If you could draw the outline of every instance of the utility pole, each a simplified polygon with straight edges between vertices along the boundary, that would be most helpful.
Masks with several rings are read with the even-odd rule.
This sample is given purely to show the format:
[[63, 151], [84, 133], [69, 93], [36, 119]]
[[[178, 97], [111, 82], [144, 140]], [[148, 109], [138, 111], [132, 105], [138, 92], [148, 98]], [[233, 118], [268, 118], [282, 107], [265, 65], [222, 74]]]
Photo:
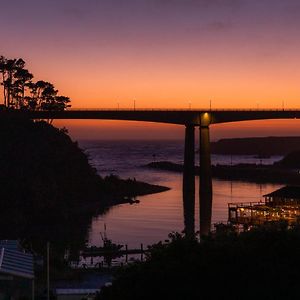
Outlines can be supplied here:
[[210, 100], [210, 112], [212, 109], [212, 100]]
[[32, 282], [32, 300], [35, 300], [35, 279], [33, 279]]
[[51, 243], [47, 242], [47, 300], [50, 300], [50, 278], [49, 274], [50, 276], [49, 270], [50, 258], [49, 260], [50, 254], [50, 244]]
[[133, 102], [134, 106], [134, 112], [136, 108], [136, 100], [134, 98], [134, 104]]

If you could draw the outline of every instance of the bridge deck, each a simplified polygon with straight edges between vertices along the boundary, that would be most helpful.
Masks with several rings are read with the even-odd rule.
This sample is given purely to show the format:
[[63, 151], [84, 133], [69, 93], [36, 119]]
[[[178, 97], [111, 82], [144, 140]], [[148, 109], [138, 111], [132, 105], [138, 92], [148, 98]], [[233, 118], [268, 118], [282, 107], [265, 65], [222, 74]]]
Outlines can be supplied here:
[[249, 109], [221, 109], [207, 110], [203, 109], [195, 110], [165, 109], [140, 109], [136, 110], [124, 109], [70, 109], [63, 111], [28, 111], [6, 110], [0, 111], [0, 117], [27, 117], [33, 119], [92, 119], [115, 120], [139, 121], [165, 123], [186, 125], [189, 124], [199, 126], [201, 121], [203, 122], [203, 118], [207, 118], [209, 124], [221, 123], [252, 120], [275, 119], [295, 119], [300, 118], [300, 109], [284, 109], [286, 110], [266, 109], [255, 110]]

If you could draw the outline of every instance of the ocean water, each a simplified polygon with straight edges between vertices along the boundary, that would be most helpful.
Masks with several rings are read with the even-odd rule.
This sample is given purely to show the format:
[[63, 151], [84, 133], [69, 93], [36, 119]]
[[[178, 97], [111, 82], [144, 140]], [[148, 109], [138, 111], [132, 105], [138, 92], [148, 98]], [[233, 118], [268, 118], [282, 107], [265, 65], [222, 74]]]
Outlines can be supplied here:
[[[145, 164], [155, 161], [167, 160], [176, 163], [183, 163], [184, 146], [183, 141], [102, 141], [93, 140], [89, 141], [79, 141], [79, 145], [89, 156], [91, 164], [95, 167], [101, 176], [112, 174], [125, 178], [134, 178], [138, 180], [170, 187], [171, 191], [138, 197], [140, 204], [124, 204], [113, 207], [105, 214], [97, 216], [92, 221], [88, 239], [90, 245], [103, 245], [100, 234], [104, 229], [106, 223], [107, 234], [115, 243], [127, 244], [130, 248], [137, 247], [142, 243], [148, 245], [168, 238], [168, 234], [173, 231], [181, 232], [184, 227], [182, 193], [182, 174], [145, 168]], [[227, 203], [257, 201], [264, 195], [282, 186], [277, 184], [257, 184], [244, 182], [217, 180], [213, 180], [213, 208], [212, 223], [227, 221]], [[260, 160], [252, 156], [238, 156], [212, 155], [212, 164], [235, 164], [245, 162], [270, 164], [280, 159], [280, 156]], [[196, 207], [195, 222], [196, 230], [199, 230], [199, 214], [198, 179], [196, 176]]]

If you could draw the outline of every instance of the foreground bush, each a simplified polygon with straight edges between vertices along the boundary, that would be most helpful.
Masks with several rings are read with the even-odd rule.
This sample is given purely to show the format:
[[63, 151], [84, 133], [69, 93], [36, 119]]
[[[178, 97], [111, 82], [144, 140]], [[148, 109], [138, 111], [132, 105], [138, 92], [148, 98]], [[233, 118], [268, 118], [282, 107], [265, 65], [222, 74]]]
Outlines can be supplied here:
[[106, 300], [119, 299], [201, 299], [297, 299], [300, 295], [299, 283], [300, 257], [300, 228], [289, 229], [284, 225], [271, 225], [238, 235], [230, 233], [207, 238], [199, 242], [195, 239], [188, 239], [178, 234], [172, 234], [170, 243], [166, 244], [158, 243], [151, 248], [151, 252], [146, 262], [132, 265], [118, 272], [112, 286], [104, 289], [98, 298]]

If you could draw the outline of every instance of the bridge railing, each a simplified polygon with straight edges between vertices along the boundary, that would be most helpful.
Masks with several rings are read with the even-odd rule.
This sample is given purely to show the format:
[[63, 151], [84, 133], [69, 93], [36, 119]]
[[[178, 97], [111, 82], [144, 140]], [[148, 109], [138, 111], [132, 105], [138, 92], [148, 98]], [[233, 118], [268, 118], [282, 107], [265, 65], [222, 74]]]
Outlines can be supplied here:
[[257, 109], [253, 108], [240, 108], [236, 109], [232, 108], [220, 108], [216, 109], [204, 108], [185, 109], [181, 108], [131, 108], [69, 108], [64, 111], [119, 111], [123, 111], [127, 112], [136, 111], [148, 111], [152, 112], [159, 111], [166, 111], [199, 112], [226, 112], [224, 111], [233, 112], [242, 112], [246, 111], [261, 112], [271, 111], [276, 112], [281, 112], [288, 111], [286, 112], [300, 111], [300, 108], [286, 108], [282, 109], [266, 108]]

